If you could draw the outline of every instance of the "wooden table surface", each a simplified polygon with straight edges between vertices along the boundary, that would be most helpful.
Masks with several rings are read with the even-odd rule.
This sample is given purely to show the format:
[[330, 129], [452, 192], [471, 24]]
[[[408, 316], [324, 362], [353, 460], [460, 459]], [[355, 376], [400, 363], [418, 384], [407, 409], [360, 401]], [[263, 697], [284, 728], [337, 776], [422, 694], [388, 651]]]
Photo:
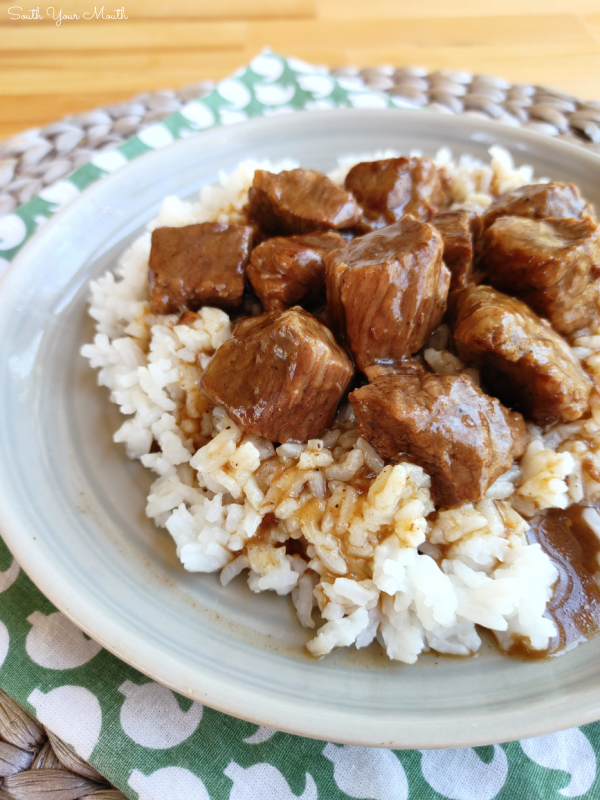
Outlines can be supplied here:
[[112, 6], [96, 4], [91, 0], [59, 0], [55, 7], [32, 6], [22, 0], [0, 0], [0, 140], [27, 128], [40, 126], [72, 113], [128, 99], [144, 90], [180, 87], [206, 79], [222, 79], [265, 47], [328, 66], [417, 65], [430, 69], [449, 68], [504, 77], [509, 80], [559, 88], [586, 99], [600, 100], [600, 0], [366, 0], [137, 0], [125, 0], [117, 19], [98, 19], [93, 13], [116, 14]]

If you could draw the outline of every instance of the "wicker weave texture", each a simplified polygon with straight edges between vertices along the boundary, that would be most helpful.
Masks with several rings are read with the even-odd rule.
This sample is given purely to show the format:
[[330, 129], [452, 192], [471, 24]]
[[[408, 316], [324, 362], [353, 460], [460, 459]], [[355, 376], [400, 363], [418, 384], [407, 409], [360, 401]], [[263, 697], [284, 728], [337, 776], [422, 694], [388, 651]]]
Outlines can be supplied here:
[[0, 689], [0, 800], [78, 800], [85, 797], [95, 800], [126, 800], [125, 796], [113, 787], [92, 767], [77, 755], [55, 735], [48, 731], [33, 717]]

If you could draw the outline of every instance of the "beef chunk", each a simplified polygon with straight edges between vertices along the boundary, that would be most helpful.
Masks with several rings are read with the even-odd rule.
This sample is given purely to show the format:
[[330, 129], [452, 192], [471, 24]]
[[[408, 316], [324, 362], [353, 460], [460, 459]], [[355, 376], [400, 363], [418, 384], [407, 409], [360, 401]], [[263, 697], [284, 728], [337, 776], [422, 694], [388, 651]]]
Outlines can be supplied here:
[[396, 375], [400, 374], [407, 375], [417, 375], [425, 373], [425, 369], [421, 361], [414, 357], [406, 357], [392, 365], [380, 364], [375, 364], [365, 368], [365, 375], [370, 383], [383, 376]]
[[234, 336], [219, 347], [202, 376], [200, 386], [212, 402], [226, 409], [229, 415], [245, 432], [277, 442], [302, 442], [315, 437], [333, 423], [339, 402], [354, 373], [351, 361], [328, 329], [301, 308], [295, 307], [289, 310], [268, 312], [256, 318], [244, 320], [236, 329]]
[[324, 258], [327, 253], [344, 245], [344, 240], [334, 232], [317, 232], [312, 234], [287, 237], [276, 237], [268, 240], [254, 249], [248, 269], [248, 277], [265, 310], [284, 309], [306, 298], [314, 298], [324, 291], [325, 283], [325, 267]]
[[386, 461], [395, 461], [404, 455], [425, 470], [432, 477], [432, 494], [436, 503], [447, 508], [481, 499], [491, 484], [510, 467], [514, 459], [523, 453], [529, 439], [522, 416], [504, 408], [498, 401], [487, 396], [466, 376], [423, 374], [381, 377], [351, 393], [349, 399], [355, 411], [359, 435], [370, 443]]
[[478, 238], [481, 225], [480, 217], [473, 211], [462, 210], [446, 211], [437, 214], [429, 221], [441, 235], [444, 247], [443, 254], [444, 262], [452, 274], [450, 292], [460, 290], [474, 284], [473, 271], [473, 261], [474, 239]]
[[255, 172], [253, 183], [249, 193], [249, 211], [251, 216], [266, 232], [285, 235], [308, 233], [318, 230], [333, 229], [352, 227], [360, 220], [361, 210], [351, 194], [338, 187], [322, 173], [313, 170], [296, 169], [275, 174], [260, 169]]
[[149, 280], [152, 310], [164, 314], [174, 313], [184, 308], [195, 309], [206, 304], [226, 309], [233, 309], [241, 306], [244, 289], [244, 273], [250, 254], [252, 242], [252, 229], [247, 226], [209, 222], [181, 227], [167, 227], [155, 229], [152, 234], [149, 268]]
[[567, 343], [555, 332], [547, 321], [539, 318], [521, 301], [502, 294], [491, 287], [479, 286], [465, 290], [457, 300], [457, 318], [454, 336], [458, 353], [461, 358], [481, 367], [484, 382], [503, 403], [522, 412], [526, 416], [541, 424], [558, 419], [570, 421], [581, 417], [587, 406], [591, 383]]
[[520, 187], [504, 194], [488, 208], [482, 218], [484, 230], [490, 226], [498, 217], [507, 216], [515, 216], [533, 219], [558, 218], [579, 218], [586, 216], [593, 218], [594, 214], [591, 206], [582, 199], [578, 189], [575, 185], [556, 182], [552, 182], [544, 184], [536, 184]]
[[438, 171], [433, 161], [427, 158], [406, 158], [402, 157], [369, 162], [363, 162], [356, 165], [349, 171], [345, 181], [345, 188], [351, 192], [363, 209], [363, 215], [358, 227], [360, 232], [368, 232], [394, 223], [407, 213], [422, 221], [427, 221], [446, 201]]
[[523, 300], [539, 315], [548, 319], [559, 333], [567, 334], [587, 324], [596, 313], [600, 287], [597, 279], [600, 274], [600, 250], [597, 227], [590, 219], [555, 219], [537, 220], [508, 216], [497, 219], [485, 233], [481, 255], [480, 266], [493, 286]]
[[355, 240], [326, 256], [328, 315], [353, 354], [360, 370], [374, 364], [391, 364], [417, 351], [440, 322], [445, 310], [450, 274], [442, 260], [442, 238], [434, 228], [407, 215], [396, 223]]

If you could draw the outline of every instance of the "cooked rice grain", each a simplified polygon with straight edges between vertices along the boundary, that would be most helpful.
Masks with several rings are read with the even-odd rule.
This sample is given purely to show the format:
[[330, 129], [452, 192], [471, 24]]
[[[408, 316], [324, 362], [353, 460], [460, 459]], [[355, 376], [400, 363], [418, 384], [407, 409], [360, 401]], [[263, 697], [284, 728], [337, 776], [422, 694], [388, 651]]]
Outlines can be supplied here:
[[[592, 394], [590, 416], [542, 434], [537, 428], [525, 456], [490, 487], [486, 499], [454, 509], [435, 509], [430, 494], [430, 478], [421, 468], [407, 462], [387, 466], [369, 443], [358, 437], [352, 406], [340, 408], [334, 427], [308, 443], [279, 445], [243, 433], [220, 408], [213, 408], [198, 388], [199, 377], [217, 348], [232, 335], [229, 317], [218, 309], [202, 308], [192, 324], [179, 324], [179, 317], [154, 315], [150, 310], [147, 277], [151, 230], [164, 225], [181, 226], [206, 221], [240, 221], [255, 169], [293, 168], [296, 163], [245, 162], [214, 186], [203, 188], [196, 202], [167, 197], [158, 215], [123, 256], [114, 271], [91, 283], [90, 314], [96, 322], [96, 337], [81, 350], [127, 419], [113, 438], [158, 475], [148, 497], [146, 514], [171, 534], [184, 568], [196, 572], [220, 571], [223, 586], [247, 570], [250, 590], [290, 594], [302, 626], [319, 629], [307, 648], [317, 657], [343, 646], [365, 647], [377, 638], [390, 658], [412, 663], [427, 650], [466, 656], [480, 647], [477, 624], [494, 630], [508, 647], [515, 636], [523, 638], [535, 649], [544, 649], [556, 631], [544, 611], [558, 573], [539, 545], [527, 544], [527, 517], [542, 508], [563, 507], [582, 498], [600, 499], [600, 394]], [[435, 159], [450, 181], [453, 207], [484, 209], [497, 194], [532, 181], [531, 167], [515, 168], [508, 152], [493, 146], [489, 165], [465, 155], [455, 162], [446, 148]], [[450, 331], [443, 325], [431, 337], [423, 356], [433, 372], [467, 375], [477, 383], [479, 375], [448, 351]], [[585, 368], [600, 379], [600, 328], [576, 333], [572, 343]], [[331, 176], [338, 184], [363, 156], [342, 158]], [[304, 557], [287, 545], [301, 539]], [[367, 158], [396, 156], [387, 151]], [[322, 621], [314, 621], [316, 606]]]

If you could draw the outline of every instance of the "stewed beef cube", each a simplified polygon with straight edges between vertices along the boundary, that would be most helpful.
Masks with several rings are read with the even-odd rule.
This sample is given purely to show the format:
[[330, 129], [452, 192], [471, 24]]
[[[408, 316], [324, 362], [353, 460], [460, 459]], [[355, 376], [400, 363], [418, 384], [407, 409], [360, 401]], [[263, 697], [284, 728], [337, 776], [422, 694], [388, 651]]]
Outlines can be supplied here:
[[149, 280], [152, 310], [164, 314], [174, 313], [184, 308], [195, 309], [206, 304], [226, 309], [235, 309], [241, 305], [244, 288], [244, 272], [249, 259], [252, 243], [252, 229], [247, 226], [208, 222], [180, 227], [165, 227], [155, 229], [152, 234], [149, 268]]
[[226, 409], [229, 415], [245, 432], [277, 442], [302, 442], [315, 437], [334, 422], [337, 407], [354, 373], [351, 361], [327, 328], [300, 307], [282, 311], [273, 311], [244, 321], [237, 326], [234, 336], [219, 347], [202, 376], [200, 386], [213, 403]]
[[350, 193], [337, 186], [323, 174], [313, 170], [296, 169], [275, 174], [264, 170], [256, 170], [249, 194], [249, 214], [266, 231], [272, 234], [286, 235], [308, 233], [318, 230], [337, 229], [352, 227], [360, 220], [361, 210]]
[[600, 251], [597, 226], [589, 219], [552, 219], [538, 220], [509, 216], [499, 218], [489, 227], [484, 236], [480, 265], [490, 283], [499, 289], [523, 300], [539, 315], [548, 319], [559, 333], [567, 334], [587, 324], [596, 313], [600, 289]]
[[436, 503], [447, 508], [481, 499], [491, 484], [510, 467], [514, 459], [522, 455], [529, 440], [524, 421], [520, 415], [503, 407], [498, 400], [488, 397], [467, 376], [428, 374], [382, 376], [348, 395], [355, 412], [359, 434], [371, 444], [386, 461], [397, 461], [404, 456], [424, 469], [432, 478], [432, 494]]
[[345, 181], [345, 188], [351, 192], [363, 209], [363, 215], [358, 228], [361, 232], [368, 232], [394, 223], [407, 213], [422, 221], [428, 221], [446, 202], [438, 171], [433, 161], [427, 158], [406, 158], [402, 157], [369, 162], [362, 162], [354, 166], [349, 172]]
[[547, 321], [539, 318], [529, 307], [519, 300], [505, 295], [488, 286], [478, 286], [463, 291], [457, 301], [457, 316], [454, 337], [459, 357], [481, 368], [484, 385], [505, 404], [520, 411], [528, 418], [542, 424], [559, 419], [571, 421], [581, 417], [587, 407], [591, 383], [571, 349]]
[[405, 375], [417, 375], [425, 373], [425, 368], [420, 360], [412, 356], [408, 356], [392, 364], [374, 364], [365, 368], [365, 375], [370, 383], [381, 377], [400, 374]]
[[247, 273], [250, 281], [265, 310], [284, 309], [304, 299], [316, 298], [325, 288], [325, 267], [324, 258], [327, 253], [344, 245], [344, 240], [335, 232], [316, 232], [311, 234], [287, 237], [275, 237], [264, 242], [253, 250]]
[[440, 212], [431, 218], [430, 222], [442, 236], [444, 249], [443, 254], [444, 262], [452, 274], [450, 292], [457, 291], [473, 284], [473, 262], [474, 240], [478, 238], [481, 225], [480, 217], [474, 212], [461, 209], [457, 210]]
[[575, 185], [558, 182], [551, 182], [543, 184], [526, 185], [507, 192], [499, 197], [493, 204], [488, 207], [482, 218], [484, 229], [490, 226], [498, 217], [507, 216], [516, 216], [534, 219], [595, 217], [592, 208], [581, 196], [578, 189]]
[[394, 224], [354, 240], [326, 257], [328, 316], [354, 356], [360, 370], [374, 364], [392, 364], [417, 351], [440, 322], [445, 311], [450, 275], [442, 260], [443, 245], [441, 236], [432, 226], [407, 215]]

